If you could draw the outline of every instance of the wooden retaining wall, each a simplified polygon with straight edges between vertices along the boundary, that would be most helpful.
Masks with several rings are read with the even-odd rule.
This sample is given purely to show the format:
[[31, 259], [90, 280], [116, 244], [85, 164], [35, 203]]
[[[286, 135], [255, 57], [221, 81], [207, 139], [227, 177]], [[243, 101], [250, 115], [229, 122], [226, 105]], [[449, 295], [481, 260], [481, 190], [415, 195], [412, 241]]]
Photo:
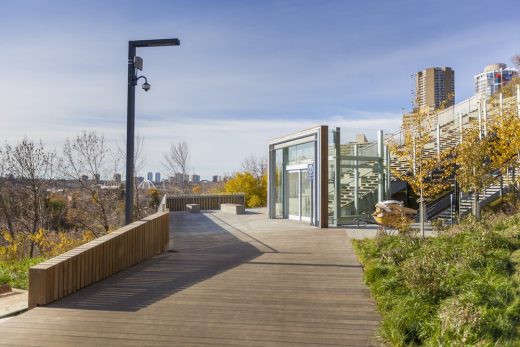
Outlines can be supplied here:
[[195, 196], [170, 196], [166, 198], [166, 207], [171, 211], [186, 211], [186, 204], [199, 204], [201, 210], [219, 210], [221, 204], [229, 203], [232, 204], [238, 204], [245, 205], [245, 196], [242, 194], [236, 194], [232, 195], [211, 195], [203, 196], [205, 195]]
[[29, 309], [55, 301], [78, 290], [128, 268], [167, 250], [169, 242], [169, 212], [159, 212], [155, 214], [130, 224], [56, 257], [31, 267], [29, 271]]

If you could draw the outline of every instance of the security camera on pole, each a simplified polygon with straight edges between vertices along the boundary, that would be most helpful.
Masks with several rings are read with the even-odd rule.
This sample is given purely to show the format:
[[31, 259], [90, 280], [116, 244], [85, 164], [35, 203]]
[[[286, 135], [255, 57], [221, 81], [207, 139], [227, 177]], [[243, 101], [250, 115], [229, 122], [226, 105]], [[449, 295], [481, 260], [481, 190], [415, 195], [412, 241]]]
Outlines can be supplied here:
[[170, 46], [179, 46], [181, 42], [177, 39], [157, 39], [155, 40], [147, 40], [129, 41], [128, 60], [128, 88], [127, 111], [127, 138], [126, 161], [126, 182], [125, 205], [125, 224], [130, 224], [133, 220], [133, 199], [134, 177], [134, 148], [135, 126], [135, 87], [139, 79], [143, 78], [145, 81], [142, 86], [143, 90], [149, 91], [151, 87], [145, 76], [137, 76], [137, 70], [143, 71], [143, 59], [136, 55], [136, 48]]

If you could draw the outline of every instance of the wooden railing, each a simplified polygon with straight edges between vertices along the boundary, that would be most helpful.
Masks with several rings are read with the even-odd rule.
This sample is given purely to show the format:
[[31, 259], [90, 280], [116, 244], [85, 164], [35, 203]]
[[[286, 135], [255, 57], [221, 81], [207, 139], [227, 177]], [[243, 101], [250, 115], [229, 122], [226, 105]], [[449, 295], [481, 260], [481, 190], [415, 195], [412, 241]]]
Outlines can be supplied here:
[[120, 271], [128, 268], [167, 250], [169, 242], [169, 212], [159, 212], [155, 214], [130, 224], [56, 257], [31, 267], [29, 271], [29, 309], [39, 305], [44, 305], [61, 298], [89, 285], [108, 277]]
[[221, 204], [229, 203], [230, 204], [238, 204], [245, 205], [245, 196], [242, 194], [231, 194], [227, 195], [212, 195], [180, 196], [167, 196], [166, 201], [166, 207], [171, 211], [186, 211], [186, 204], [199, 204], [201, 210], [219, 210]]

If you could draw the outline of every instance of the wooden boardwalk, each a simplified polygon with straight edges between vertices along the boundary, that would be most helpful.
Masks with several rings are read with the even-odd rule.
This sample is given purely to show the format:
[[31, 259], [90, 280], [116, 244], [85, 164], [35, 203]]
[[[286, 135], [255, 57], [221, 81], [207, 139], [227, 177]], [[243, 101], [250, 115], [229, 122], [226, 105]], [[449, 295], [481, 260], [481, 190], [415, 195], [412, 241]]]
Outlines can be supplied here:
[[237, 216], [220, 213], [188, 214], [172, 212], [171, 217], [175, 251], [158, 256], [95, 284], [45, 307], [39, 307], [19, 316], [0, 323], [0, 345], [26, 346], [89, 345], [105, 346], [142, 345], [159, 346], [376, 346], [375, 333], [380, 317], [368, 290], [362, 282], [362, 271], [344, 231], [331, 229], [314, 229], [301, 222], [267, 220], [264, 214], [252, 213]]

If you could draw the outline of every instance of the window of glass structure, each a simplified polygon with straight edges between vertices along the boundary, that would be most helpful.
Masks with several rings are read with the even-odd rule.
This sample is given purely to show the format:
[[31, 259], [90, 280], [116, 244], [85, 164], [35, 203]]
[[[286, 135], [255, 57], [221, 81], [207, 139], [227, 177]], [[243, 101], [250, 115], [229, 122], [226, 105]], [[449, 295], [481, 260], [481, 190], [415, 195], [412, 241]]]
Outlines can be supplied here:
[[315, 142], [310, 142], [288, 147], [288, 165], [292, 165], [314, 161], [315, 153]]

